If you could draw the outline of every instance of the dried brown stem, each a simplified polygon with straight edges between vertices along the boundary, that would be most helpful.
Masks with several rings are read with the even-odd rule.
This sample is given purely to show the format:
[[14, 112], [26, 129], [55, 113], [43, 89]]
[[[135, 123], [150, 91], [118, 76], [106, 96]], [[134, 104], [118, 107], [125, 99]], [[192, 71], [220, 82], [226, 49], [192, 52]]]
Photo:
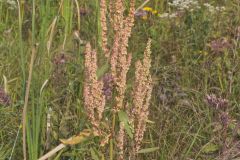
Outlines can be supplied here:
[[59, 151], [66, 147], [66, 145], [61, 143], [62, 144], [60, 144], [56, 147], [40, 158], [37, 160], [45, 160], [49, 158]]

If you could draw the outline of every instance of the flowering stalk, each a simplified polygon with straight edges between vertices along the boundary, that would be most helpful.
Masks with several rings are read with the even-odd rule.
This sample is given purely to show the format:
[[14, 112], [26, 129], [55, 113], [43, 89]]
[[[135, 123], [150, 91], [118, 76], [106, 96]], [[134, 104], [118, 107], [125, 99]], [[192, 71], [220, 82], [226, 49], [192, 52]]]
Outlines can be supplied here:
[[[127, 51], [130, 36], [134, 25], [135, 7], [135, 0], [130, 0], [130, 7], [128, 15], [124, 16], [125, 9], [123, 0], [118, 0], [110, 1], [110, 22], [114, 32], [112, 46], [108, 47], [107, 28], [107, 16], [106, 18], [107, 7], [106, 0], [100, 0], [100, 8], [102, 35], [102, 49], [111, 66], [109, 75], [108, 73], [102, 78], [104, 83], [97, 80], [96, 72], [97, 70], [97, 59], [96, 52], [92, 50], [89, 42], [86, 46], [85, 61], [85, 67], [86, 69], [85, 74], [84, 97], [84, 104], [87, 114], [95, 132], [101, 135], [101, 129], [98, 127], [102, 119], [102, 114], [104, 110], [105, 103], [112, 100], [113, 104], [111, 127], [111, 131], [109, 151], [109, 159], [111, 160], [115, 159], [115, 151], [119, 151], [117, 159], [122, 160], [124, 159], [124, 143], [126, 139], [125, 132], [125, 123], [121, 121], [122, 122], [117, 123], [117, 112], [127, 110], [128, 106], [128, 102], [125, 101], [127, 78], [127, 74], [131, 64], [132, 54]], [[135, 82], [133, 93], [133, 108], [129, 110], [130, 123], [132, 122], [134, 133], [134, 143], [133, 147], [134, 157], [139, 149], [142, 141], [146, 126], [146, 122], [148, 115], [149, 102], [151, 97], [152, 87], [152, 82], [150, 72], [151, 62], [150, 58], [151, 50], [150, 52], [151, 40], [148, 40], [147, 47], [145, 52], [143, 62], [139, 61], [136, 63]], [[118, 143], [115, 150], [113, 142], [115, 139]], [[111, 96], [114, 89], [114, 97]]]
[[91, 49], [91, 45], [89, 43], [86, 45], [85, 58], [85, 71], [84, 100], [84, 105], [88, 116], [93, 126], [93, 131], [98, 134], [100, 135], [100, 131], [99, 126], [102, 119], [102, 115], [104, 110], [105, 104], [105, 96], [102, 91], [103, 87], [103, 82], [97, 80], [97, 74], [96, 76], [97, 68], [97, 60], [96, 51], [95, 51]]
[[146, 121], [148, 118], [150, 101], [151, 97], [152, 89], [152, 80], [150, 72], [151, 62], [151, 57], [150, 59], [151, 51], [150, 49], [151, 45], [151, 41], [149, 38], [146, 49], [144, 53], [144, 58], [142, 62], [141, 61], [137, 61], [135, 65], [136, 66], [135, 77], [135, 85], [133, 91], [133, 107], [132, 111], [129, 116], [131, 119], [133, 123], [134, 133], [134, 138], [133, 155], [134, 155], [139, 151], [141, 143], [143, 139], [143, 136], [146, 129]]
[[100, 17], [101, 27], [102, 43], [102, 49], [106, 57], [108, 58], [110, 53], [109, 54], [109, 50], [107, 44], [108, 39], [107, 38], [107, 22], [106, 13], [107, 11], [106, 0], [101, 0], [100, 5], [100, 13], [101, 19]]

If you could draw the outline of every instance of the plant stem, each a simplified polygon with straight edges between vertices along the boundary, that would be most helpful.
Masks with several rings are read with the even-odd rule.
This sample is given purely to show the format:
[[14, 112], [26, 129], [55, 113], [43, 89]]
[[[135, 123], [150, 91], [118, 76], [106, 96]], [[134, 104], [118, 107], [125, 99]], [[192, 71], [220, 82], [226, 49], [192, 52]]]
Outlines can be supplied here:
[[31, 60], [29, 68], [29, 74], [27, 84], [25, 97], [24, 104], [23, 112], [22, 117], [23, 120], [22, 121], [23, 125], [22, 123], [23, 129], [23, 150], [24, 160], [28, 159], [27, 158], [27, 154], [26, 139], [26, 123], [27, 109], [29, 96], [31, 83], [32, 76], [33, 66], [34, 60], [36, 53], [36, 48], [34, 47], [33, 46], [32, 51]]
[[114, 150], [113, 141], [115, 128], [116, 114], [116, 113], [113, 114], [112, 125], [112, 135], [110, 141], [110, 160], [113, 160], [113, 158], [114, 152], [113, 154]]
[[[26, 78], [25, 71], [25, 63], [24, 52], [23, 54], [24, 50], [23, 46], [22, 31], [22, 18], [23, 20], [22, 15], [21, 4], [19, 0], [17, 0], [18, 8], [18, 18], [19, 36], [20, 54], [21, 64], [22, 76], [23, 80], [22, 85], [23, 83], [23, 88], [25, 88], [25, 82]], [[23, 90], [23, 94], [24, 96], [24, 92]]]

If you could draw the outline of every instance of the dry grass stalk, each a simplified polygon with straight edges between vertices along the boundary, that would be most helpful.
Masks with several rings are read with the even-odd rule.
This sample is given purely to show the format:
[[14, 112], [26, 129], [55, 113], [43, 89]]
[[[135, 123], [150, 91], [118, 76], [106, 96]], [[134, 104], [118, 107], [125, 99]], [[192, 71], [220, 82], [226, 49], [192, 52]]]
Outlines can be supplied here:
[[51, 134], [50, 136], [51, 133], [51, 129], [52, 127], [51, 122], [52, 124], [51, 120], [52, 122], [51, 117], [52, 112], [51, 114], [52, 111], [51, 106], [48, 110], [47, 117], [46, 133], [46, 139], [45, 146], [46, 150], [49, 150], [50, 148], [51, 138]]
[[144, 7], [150, 0], [146, 0], [136, 9], [135, 13], [136, 13]]
[[97, 74], [96, 76], [97, 68], [97, 58], [96, 51], [92, 50], [89, 42], [86, 46], [85, 57], [85, 71], [84, 100], [84, 105], [88, 116], [93, 126], [93, 128], [94, 132], [99, 133], [99, 128], [98, 128], [102, 119], [102, 115], [104, 110], [105, 102], [105, 97], [102, 90], [103, 90], [103, 82], [97, 80]]
[[60, 144], [56, 147], [40, 158], [37, 160], [46, 160], [53, 156], [55, 154], [59, 151], [66, 147], [66, 145], [61, 143], [62, 144]]

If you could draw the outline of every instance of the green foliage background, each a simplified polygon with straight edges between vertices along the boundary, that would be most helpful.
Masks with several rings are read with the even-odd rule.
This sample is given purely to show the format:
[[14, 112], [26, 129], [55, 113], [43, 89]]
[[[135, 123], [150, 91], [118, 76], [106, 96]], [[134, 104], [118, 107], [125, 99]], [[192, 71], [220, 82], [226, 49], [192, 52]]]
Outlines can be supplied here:
[[[212, 0], [208, 1], [200, 0], [200, 4], [207, 2], [215, 6], [224, 6], [226, 10], [212, 14], [205, 8], [192, 11], [186, 10], [183, 15], [175, 18], [161, 18], [155, 15], [148, 15], [147, 20], [137, 16], [129, 46], [129, 51], [133, 53], [133, 60], [141, 58], [148, 38], [152, 38], [152, 71], [154, 82], [154, 89], [152, 97], [149, 120], [155, 122], [148, 124], [142, 148], [160, 147], [153, 152], [140, 154], [140, 159], [157, 159], [161, 160], [182, 159], [213, 159], [219, 155], [215, 152], [206, 154], [206, 147], [209, 143], [213, 144], [209, 149], [222, 147], [222, 135], [214, 132], [216, 118], [214, 111], [204, 101], [206, 95], [212, 93], [228, 99], [230, 104], [228, 109], [229, 113], [235, 120], [239, 120], [240, 74], [240, 56], [239, 39], [237, 29], [240, 25], [240, 4], [238, 0], [224, 1]], [[46, 129], [47, 112], [52, 114], [51, 148], [59, 144], [59, 138], [66, 138], [78, 133], [88, 125], [82, 102], [83, 72], [83, 52], [85, 42], [90, 41], [93, 46], [98, 49], [101, 58], [100, 45], [99, 6], [98, 1], [89, 1], [85, 0], [77, 1], [82, 12], [79, 22], [76, 1], [64, 0], [60, 9], [60, 1], [52, 0], [42, 0], [20, 1], [21, 11], [20, 17], [16, 1], [2, 0], [0, 4], [0, 82], [1, 86], [7, 86], [11, 101], [11, 106], [0, 106], [0, 159], [8, 159], [13, 151], [12, 159], [22, 159], [21, 118], [27, 76], [32, 46], [37, 45], [38, 51], [34, 66], [33, 76], [30, 94], [31, 94], [28, 113], [28, 140], [29, 158], [34, 160], [45, 153]], [[67, 148], [57, 154], [55, 159], [98, 159], [105, 151], [101, 150], [97, 140], [90, 140], [82, 144]], [[152, 0], [148, 5], [159, 12], [157, 13], [174, 12], [174, 8], [169, 7], [168, 0]], [[222, 38], [226, 39], [232, 45], [220, 53], [213, 52], [210, 45], [213, 40]], [[60, 65], [55, 63], [57, 55], [66, 54], [66, 64]], [[130, 84], [134, 73], [131, 69], [129, 73]], [[140, 6], [144, 1], [137, 0], [136, 6]], [[75, 38], [78, 30], [81, 41]], [[51, 29], [55, 18], [56, 22], [55, 27]], [[232, 133], [228, 132], [227, 138], [232, 137]], [[4, 83], [3, 75], [7, 78], [7, 83]], [[42, 88], [45, 81], [49, 82]], [[48, 44], [52, 44], [48, 51]]]

